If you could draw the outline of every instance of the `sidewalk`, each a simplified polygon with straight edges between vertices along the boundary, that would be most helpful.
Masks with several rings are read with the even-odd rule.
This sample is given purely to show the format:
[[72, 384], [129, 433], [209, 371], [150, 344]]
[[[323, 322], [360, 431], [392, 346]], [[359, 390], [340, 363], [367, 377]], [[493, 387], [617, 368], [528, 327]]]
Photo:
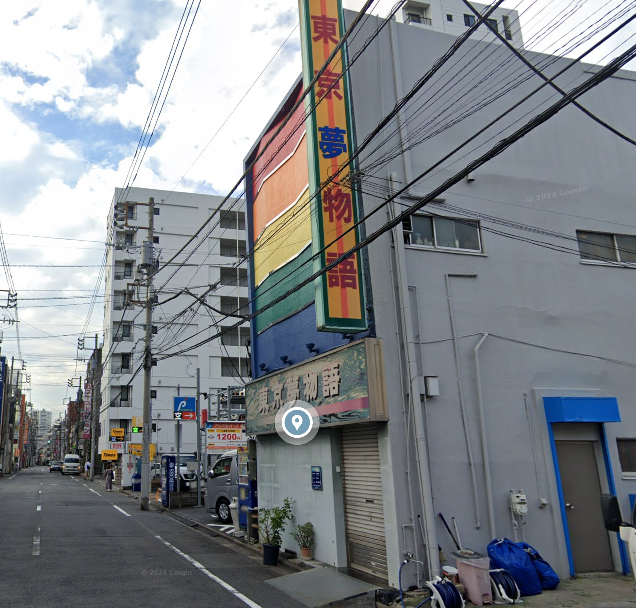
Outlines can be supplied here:
[[568, 580], [561, 581], [558, 588], [554, 591], [544, 591], [541, 595], [524, 598], [524, 604], [529, 608], [576, 608], [580, 607], [609, 608], [636, 608], [636, 595], [634, 591], [634, 578], [630, 575], [611, 574], [605, 575], [601, 574], [597, 576], [583, 576]]

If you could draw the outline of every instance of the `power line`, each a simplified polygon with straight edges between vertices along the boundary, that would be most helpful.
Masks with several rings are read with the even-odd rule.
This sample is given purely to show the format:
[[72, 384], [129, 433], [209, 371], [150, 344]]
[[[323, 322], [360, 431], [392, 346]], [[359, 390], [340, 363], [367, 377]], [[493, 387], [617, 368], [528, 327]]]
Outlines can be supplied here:
[[[353, 247], [297, 285], [248, 316], [250, 320], [267, 310], [338, 265], [348, 257], [374, 241], [380, 236], [400, 223], [464, 178], [470, 173], [502, 153], [533, 130], [550, 119], [570, 103], [608, 78], [636, 56], [636, 45], [634, 45], [554, 104], [527, 123], [456, 174], [426, 196], [422, 197], [408, 209], [397, 215]], [[164, 355], [160, 360], [188, 352], [239, 326], [239, 322], [205, 340], [176, 352]], [[420, 176], [386, 200], [385, 205], [408, 189], [411, 185], [419, 180]]]

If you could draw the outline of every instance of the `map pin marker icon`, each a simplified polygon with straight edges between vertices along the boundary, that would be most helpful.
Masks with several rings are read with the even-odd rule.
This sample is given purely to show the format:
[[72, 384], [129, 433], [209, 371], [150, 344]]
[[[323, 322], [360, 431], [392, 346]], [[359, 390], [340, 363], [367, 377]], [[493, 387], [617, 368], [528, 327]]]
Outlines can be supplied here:
[[295, 428], [297, 430], [299, 429], [303, 422], [302, 418], [300, 415], [296, 415], [292, 417], [292, 424]]

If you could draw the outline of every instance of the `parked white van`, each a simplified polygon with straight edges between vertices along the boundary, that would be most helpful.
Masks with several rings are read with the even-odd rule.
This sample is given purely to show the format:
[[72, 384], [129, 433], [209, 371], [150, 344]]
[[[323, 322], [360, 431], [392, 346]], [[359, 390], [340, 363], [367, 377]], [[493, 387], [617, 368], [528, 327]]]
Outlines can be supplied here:
[[63, 475], [66, 474], [81, 474], [81, 468], [80, 459], [79, 455], [73, 454], [66, 454], [64, 458], [61, 471]]
[[217, 515], [222, 523], [226, 524], [231, 523], [231, 514], [229, 506], [233, 498], [238, 496], [238, 462], [237, 449], [223, 453], [208, 473], [207, 488], [205, 496], [205, 504], [207, 512]]

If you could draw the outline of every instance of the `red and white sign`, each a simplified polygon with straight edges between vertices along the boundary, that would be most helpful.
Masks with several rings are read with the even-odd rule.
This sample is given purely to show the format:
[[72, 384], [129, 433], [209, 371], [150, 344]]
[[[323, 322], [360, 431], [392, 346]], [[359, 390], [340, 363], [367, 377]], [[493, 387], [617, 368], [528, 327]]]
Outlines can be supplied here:
[[196, 413], [194, 412], [187, 411], [184, 411], [180, 412], [175, 412], [173, 417], [177, 420], [196, 420]]
[[123, 442], [110, 442], [110, 450], [117, 450], [118, 453], [122, 453], [124, 451], [125, 447], [125, 443]]

